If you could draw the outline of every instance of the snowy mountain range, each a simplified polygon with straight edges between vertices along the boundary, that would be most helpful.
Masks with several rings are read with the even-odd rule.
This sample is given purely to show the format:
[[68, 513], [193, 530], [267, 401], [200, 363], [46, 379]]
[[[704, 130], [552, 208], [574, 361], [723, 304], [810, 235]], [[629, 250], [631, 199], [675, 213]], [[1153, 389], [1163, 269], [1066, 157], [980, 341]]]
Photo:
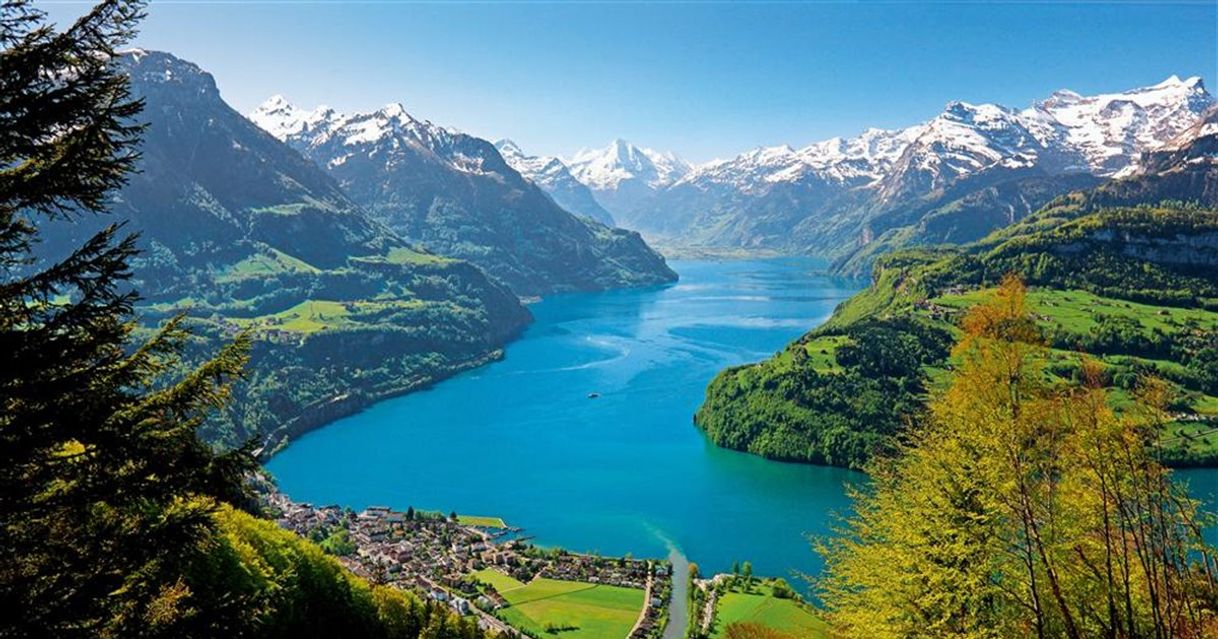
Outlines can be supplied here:
[[1085, 97], [1065, 89], [1020, 111], [992, 104], [974, 105], [961, 102], [950, 103], [944, 112], [923, 126], [895, 169], [881, 184], [881, 198], [897, 198], [911, 191], [941, 188], [962, 177], [994, 167], [1014, 169], [1037, 168], [1049, 174], [1080, 173], [1109, 177], [1133, 171], [1140, 153], [1157, 149], [1194, 124], [1214, 100], [1197, 77], [1182, 80], [1174, 75], [1158, 85], [1118, 93]]
[[[1117, 93], [1086, 96], [1063, 90], [1022, 110], [999, 105], [952, 102], [932, 120], [899, 130], [869, 129], [852, 138], [835, 138], [796, 148], [785, 146], [759, 148], [728, 159], [693, 166], [674, 156], [617, 140], [604, 149], [581, 151], [565, 161], [571, 175], [585, 184], [617, 222], [667, 244], [765, 248], [841, 256], [899, 229], [913, 242], [967, 241], [1019, 218], [1060, 193], [1105, 179], [1137, 173], [1141, 155], [1158, 150], [1191, 129], [1215, 102], [1199, 78], [1171, 77], [1158, 84]], [[975, 210], [985, 213], [985, 219], [970, 217]]]
[[[1023, 217], [1062, 193], [1139, 172], [1142, 158], [1188, 137], [1216, 101], [1199, 78], [1171, 77], [1155, 85], [1116, 93], [1085, 96], [1064, 89], [1023, 109], [955, 101], [929, 121], [898, 130], [868, 129], [852, 138], [834, 138], [799, 147], [783, 146], [758, 148], [727, 159], [692, 165], [675, 155], [617, 140], [601, 149], [584, 149], [567, 158], [530, 155], [508, 139], [492, 144], [412, 117], [399, 104], [366, 114], [343, 115], [325, 107], [304, 111], [274, 97], [250, 116], [256, 123], [327, 167], [361, 205], [368, 206], [374, 194], [360, 195], [361, 181], [347, 176], [346, 162], [380, 152], [381, 161], [412, 148], [431, 160], [418, 165], [423, 172], [451, 169], [470, 176], [488, 176], [519, 191], [534, 183], [560, 207], [587, 218], [632, 229], [666, 245], [719, 248], [759, 248], [834, 257], [859, 273], [876, 253], [903, 245], [971, 241]], [[427, 232], [413, 215], [415, 227], [387, 212], [382, 220], [412, 239]], [[383, 186], [374, 180], [364, 185], [375, 190]]]
[[559, 205], [570, 212], [590, 218], [613, 227], [615, 223], [609, 212], [598, 203], [590, 188], [576, 178], [560, 158], [549, 156], [528, 156], [511, 140], [504, 139], [495, 143], [496, 148], [511, 167], [546, 191]]
[[280, 96], [273, 96], [248, 116], [250, 120], [304, 155], [336, 180], [346, 194], [373, 217], [399, 234], [439, 254], [470, 260], [523, 296], [570, 290], [593, 290], [634, 285], [649, 285], [675, 280], [675, 275], [636, 232], [611, 228], [589, 218], [573, 215], [510, 165], [491, 142], [414, 117], [400, 104], [391, 104], [372, 112], [344, 114], [324, 106], [309, 110], [298, 108]]

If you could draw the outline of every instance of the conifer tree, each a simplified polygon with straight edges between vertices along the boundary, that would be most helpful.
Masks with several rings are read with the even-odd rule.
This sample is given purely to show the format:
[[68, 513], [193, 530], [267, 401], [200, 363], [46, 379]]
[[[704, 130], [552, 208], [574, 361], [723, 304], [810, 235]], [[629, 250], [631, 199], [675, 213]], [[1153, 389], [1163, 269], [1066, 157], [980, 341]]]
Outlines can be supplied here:
[[254, 466], [249, 447], [220, 455], [197, 439], [196, 427], [228, 394], [228, 384], [245, 362], [243, 338], [200, 367], [168, 380], [165, 375], [182, 367], [177, 354], [186, 335], [177, 319], [137, 343], [132, 312], [136, 296], [126, 283], [137, 240], [114, 225], [103, 229], [69, 254], [40, 264], [31, 257], [40, 224], [101, 214], [138, 160], [141, 102], [130, 95], [127, 78], [114, 65], [115, 50], [129, 42], [143, 13], [142, 2], [105, 0], [61, 32], [49, 25], [45, 14], [24, 0], [7, 0], [0, 5], [0, 402], [0, 610], [0, 636], [146, 636], [177, 633], [190, 622], [189, 589], [180, 576], [194, 549], [212, 533], [215, 501], [244, 502], [243, 475]]

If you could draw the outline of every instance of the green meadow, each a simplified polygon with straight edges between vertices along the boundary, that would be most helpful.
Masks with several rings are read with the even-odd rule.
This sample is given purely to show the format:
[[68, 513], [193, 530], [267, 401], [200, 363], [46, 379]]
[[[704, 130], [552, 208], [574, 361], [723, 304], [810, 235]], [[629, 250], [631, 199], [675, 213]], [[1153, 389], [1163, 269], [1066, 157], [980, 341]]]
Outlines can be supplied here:
[[716, 616], [712, 633], [713, 639], [725, 636], [727, 626], [733, 623], [748, 623], [764, 626], [799, 639], [818, 639], [828, 637], [826, 624], [812, 613], [810, 607], [793, 599], [775, 597], [769, 584], [754, 586], [752, 593], [747, 593], [734, 590], [722, 595], [716, 606]]
[[459, 515], [457, 521], [462, 525], [486, 528], [493, 528], [502, 529], [508, 527], [507, 523], [499, 517], [468, 515]]
[[488, 569], [473, 574], [477, 579], [494, 586], [510, 605], [497, 613], [508, 624], [539, 637], [559, 636], [569, 639], [624, 639], [632, 628], [644, 605], [644, 591], [631, 588], [539, 578], [525, 584], [496, 570]]
[[[1040, 316], [1041, 324], [1047, 327], [1058, 326], [1067, 331], [1083, 334], [1098, 328], [1100, 318], [1106, 316], [1132, 320], [1148, 331], [1157, 330], [1168, 332], [1179, 329], [1187, 324], [1192, 323], [1211, 330], [1218, 330], [1218, 313], [1202, 309], [1161, 306], [1103, 297], [1086, 291], [1033, 288], [1029, 292], [1027, 301], [1031, 310]], [[979, 289], [960, 294], [940, 296], [929, 301], [943, 306], [962, 309], [978, 304], [992, 294], [993, 289]]]

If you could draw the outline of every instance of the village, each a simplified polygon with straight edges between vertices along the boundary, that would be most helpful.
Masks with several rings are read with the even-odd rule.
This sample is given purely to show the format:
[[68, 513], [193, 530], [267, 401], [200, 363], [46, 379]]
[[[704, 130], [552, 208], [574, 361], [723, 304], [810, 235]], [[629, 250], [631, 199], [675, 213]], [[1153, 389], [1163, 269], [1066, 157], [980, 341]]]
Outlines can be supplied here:
[[481, 627], [508, 636], [537, 636], [538, 632], [508, 624], [499, 613], [513, 604], [496, 588], [504, 583], [526, 585], [540, 579], [643, 591], [641, 607], [625, 639], [658, 639], [662, 634], [671, 592], [671, 567], [668, 562], [635, 559], [630, 557], [613, 558], [537, 547], [518, 535], [519, 529], [484, 525], [487, 521], [468, 522], [454, 515], [413, 510], [401, 511], [373, 505], [358, 513], [335, 505], [316, 506], [294, 501], [275, 490], [264, 497], [279, 526], [315, 541], [353, 572], [373, 582], [395, 586], [447, 606], [460, 616], [476, 616]]

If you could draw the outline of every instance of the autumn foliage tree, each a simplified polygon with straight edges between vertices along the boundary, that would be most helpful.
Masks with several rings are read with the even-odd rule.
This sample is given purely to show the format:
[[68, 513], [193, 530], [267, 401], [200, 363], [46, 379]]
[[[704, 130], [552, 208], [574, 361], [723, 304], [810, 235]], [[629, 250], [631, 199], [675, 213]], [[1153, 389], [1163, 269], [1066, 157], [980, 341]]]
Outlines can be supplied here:
[[962, 322], [963, 335], [952, 355], [956, 367], [946, 388], [934, 395], [928, 416], [893, 458], [872, 463], [872, 486], [854, 495], [856, 511], [835, 537], [820, 546], [828, 565], [818, 588], [836, 635], [874, 639], [906, 637], [1067, 637], [1215, 637], [1214, 582], [1209, 548], [1203, 544], [1197, 506], [1157, 460], [1156, 441], [1164, 420], [1165, 386], [1154, 380], [1143, 380], [1133, 406], [1116, 411], [1095, 362], [1084, 362], [1086, 384], [1061, 388], [1042, 370], [1046, 346], [1026, 306], [1024, 284], [1009, 276], [988, 301], [970, 310]]

